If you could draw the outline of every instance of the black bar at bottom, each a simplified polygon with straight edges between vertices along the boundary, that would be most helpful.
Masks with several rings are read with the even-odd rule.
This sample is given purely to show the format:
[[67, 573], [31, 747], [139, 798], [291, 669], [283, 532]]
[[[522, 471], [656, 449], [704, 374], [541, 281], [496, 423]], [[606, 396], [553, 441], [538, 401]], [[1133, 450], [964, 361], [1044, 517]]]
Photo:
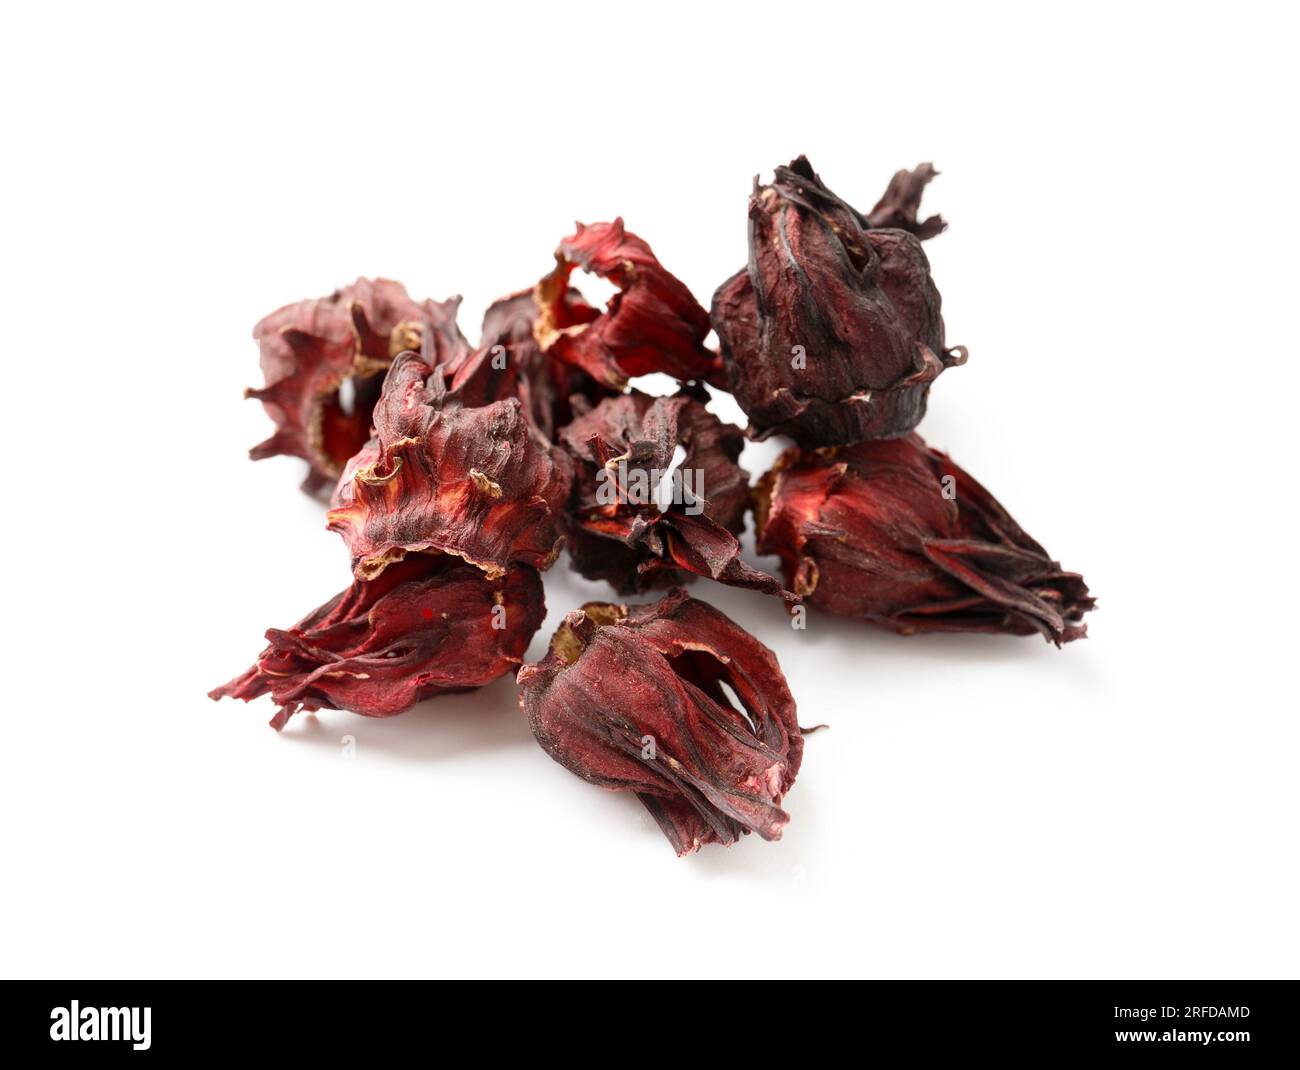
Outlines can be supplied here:
[[492, 992], [489, 984], [379, 981], [6, 981], [0, 1008], [0, 1051], [42, 1057], [66, 1055], [139, 1059], [265, 1052], [303, 1058], [406, 1055], [428, 1043], [430, 1057], [451, 1055], [447, 1042], [466, 1042], [482, 1053], [537, 1044], [537, 1057], [623, 1060], [618, 1051], [658, 1049], [657, 1059], [699, 1058], [698, 1041], [687, 1044], [679, 1032], [687, 1020], [703, 1042], [754, 1055], [773, 1044], [809, 1053], [840, 1037], [860, 1053], [901, 1048], [921, 1055], [976, 1054], [1190, 1056], [1227, 1060], [1294, 1058], [1297, 1051], [1296, 981], [866, 981], [832, 997], [780, 979], [719, 983], [711, 993], [696, 984], [674, 983], [655, 993], [648, 984], [591, 986], [554, 983], [536, 996]]

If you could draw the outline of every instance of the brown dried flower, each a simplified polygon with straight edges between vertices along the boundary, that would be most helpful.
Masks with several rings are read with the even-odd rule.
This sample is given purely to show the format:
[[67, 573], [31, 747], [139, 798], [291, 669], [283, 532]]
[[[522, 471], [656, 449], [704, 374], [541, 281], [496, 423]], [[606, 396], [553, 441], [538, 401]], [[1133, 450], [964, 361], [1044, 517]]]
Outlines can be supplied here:
[[[743, 532], [749, 494], [749, 475], [737, 462], [745, 439], [741, 430], [711, 415], [697, 398], [685, 394], [657, 398], [636, 391], [602, 401], [595, 409], [578, 417], [561, 432], [560, 441], [575, 460], [576, 476], [568, 526], [570, 558], [575, 568], [587, 578], [608, 580], [620, 593], [634, 593], [699, 574], [730, 585], [780, 593], [779, 582], [743, 562], [738, 535]], [[678, 446], [684, 450], [679, 465], [672, 467]]]
[[1081, 619], [1095, 604], [1081, 575], [1065, 571], [1023, 530], [992, 495], [947, 457], [914, 435], [810, 452], [790, 449], [756, 488], [759, 553], [778, 553], [785, 566], [786, 582], [810, 604], [842, 616], [860, 618], [899, 632], [964, 631], [1040, 634], [1059, 645], [1087, 634]]
[[712, 321], [719, 338], [730, 390], [751, 420], [751, 432], [760, 438], [779, 432], [808, 447], [846, 444], [870, 438], [896, 436], [910, 431], [924, 415], [929, 385], [945, 368], [965, 361], [964, 348], [946, 349], [939, 291], [934, 286], [919, 238], [903, 229], [870, 229], [864, 217], [829, 190], [802, 156], [787, 167], [778, 167], [773, 184], [756, 188], [749, 205], [749, 265], [718, 288], [713, 300]]
[[285, 306], [258, 322], [253, 333], [259, 344], [265, 387], [246, 390], [246, 396], [259, 400], [277, 427], [274, 435], [249, 451], [254, 460], [280, 455], [301, 456], [311, 466], [303, 488], [313, 492], [334, 485], [347, 462], [369, 439], [372, 412], [388, 365], [400, 351], [426, 346], [438, 354], [437, 361], [450, 360], [469, 349], [455, 322], [459, 296], [442, 303], [412, 301], [402, 284], [390, 280], [361, 278], [328, 297]]
[[409, 351], [394, 360], [374, 413], [375, 437], [349, 462], [340, 480], [328, 516], [329, 528], [341, 534], [350, 549], [355, 577], [370, 580], [411, 551], [435, 551], [463, 558], [494, 579], [520, 563], [543, 571], [553, 563], [562, 543], [561, 522], [572, 479], [572, 464], [562, 450], [552, 447], [525, 418], [517, 397], [478, 407], [467, 407], [456, 392], [448, 390], [442, 375]]
[[[799, 771], [803, 743], [793, 700], [774, 654], [718, 610], [676, 589], [652, 605], [628, 606], [592, 603], [564, 618], [543, 661], [520, 669], [521, 706], [539, 743], [552, 758], [580, 777], [607, 789], [636, 792], [680, 856], [711, 842], [730, 844], [751, 830], [767, 840], [778, 839], [789, 817], [779, 806]], [[738, 698], [738, 706], [728, 697], [724, 685]]]
[[265, 634], [269, 644], [250, 670], [209, 694], [214, 699], [229, 697], [248, 701], [268, 693], [281, 708], [270, 724], [279, 730], [298, 710], [342, 709], [373, 717], [386, 717], [403, 712], [424, 698], [484, 685], [518, 665], [545, 612], [542, 584], [535, 570], [523, 566], [493, 580], [453, 557], [412, 554], [372, 581], [358, 581], [288, 630], [271, 629]]
[[[614, 390], [623, 390], [629, 378], [661, 371], [683, 380], [716, 380], [721, 374], [720, 358], [703, 344], [710, 329], [709, 317], [684, 284], [663, 268], [646, 242], [625, 229], [621, 217], [612, 223], [578, 224], [576, 233], [563, 241], [556, 252], [557, 268], [535, 287], [540, 316], [535, 333], [543, 349], [584, 370], [599, 383]], [[619, 289], [603, 312], [590, 307], [569, 287], [570, 276], [576, 266], [610, 281]]]

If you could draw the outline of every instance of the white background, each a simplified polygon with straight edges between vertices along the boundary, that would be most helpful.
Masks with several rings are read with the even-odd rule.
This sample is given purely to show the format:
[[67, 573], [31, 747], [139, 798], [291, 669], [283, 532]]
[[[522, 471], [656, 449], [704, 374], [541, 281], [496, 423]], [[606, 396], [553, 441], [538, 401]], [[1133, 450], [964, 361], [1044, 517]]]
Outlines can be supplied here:
[[[1281, 5], [1020, 7], [776, 4], [688, 5], [224, 5], [205, 16], [176, 6], [17, 6], [5, 15], [3, 249], [6, 495], [0, 971], [12, 975], [469, 975], [1294, 976], [1297, 970], [1295, 583], [1295, 80]], [[251, 663], [267, 626], [287, 626], [347, 584], [347, 554], [316, 503], [298, 494], [299, 462], [245, 460], [270, 425], [241, 389], [260, 380], [250, 326], [270, 309], [370, 274], [401, 278], [418, 298], [465, 294], [461, 325], [473, 340], [489, 300], [536, 280], [573, 222], [623, 216], [702, 300], [745, 259], [745, 202], [753, 178], [803, 151], [835, 191], [867, 210], [895, 169], [933, 159], [942, 173], [925, 197], [951, 228], [928, 245], [951, 339], [972, 356], [937, 382], [922, 432], [980, 479], [1066, 567], [1083, 571], [1100, 601], [1088, 639], [1059, 651], [1035, 638], [896, 636], [812, 613], [806, 633], [792, 633], [776, 601], [700, 581], [694, 588], [777, 650], [806, 723], [833, 726], [809, 739], [785, 837], [677, 859], [634, 800], [588, 786], [549, 761], [530, 738], [509, 679], [384, 722], [331, 712], [270, 731], [271, 704], [210, 703], [204, 693]], [[545, 577], [550, 617], [531, 648], [537, 656], [563, 612], [606, 591], [561, 564]], [[746, 449], [755, 477], [776, 455], [772, 444]]]

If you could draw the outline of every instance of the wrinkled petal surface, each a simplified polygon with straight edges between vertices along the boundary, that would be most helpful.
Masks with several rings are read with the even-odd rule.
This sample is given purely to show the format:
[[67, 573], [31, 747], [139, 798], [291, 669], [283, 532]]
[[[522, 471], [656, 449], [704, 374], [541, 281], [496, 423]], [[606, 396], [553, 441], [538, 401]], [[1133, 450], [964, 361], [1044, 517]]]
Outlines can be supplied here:
[[456, 391], [448, 391], [442, 375], [409, 351], [395, 358], [374, 414], [375, 437], [351, 460], [340, 479], [328, 517], [330, 529], [340, 533], [349, 547], [355, 577], [370, 580], [411, 551], [436, 551], [465, 559], [493, 579], [520, 563], [542, 570], [552, 565], [562, 543], [561, 522], [571, 483], [572, 464], [564, 452], [550, 445], [527, 420], [517, 397], [473, 408], [464, 404]]
[[[703, 344], [710, 329], [709, 316], [682, 282], [663, 268], [646, 242], [625, 229], [621, 217], [612, 223], [578, 224], [576, 233], [562, 241], [556, 252], [557, 268], [536, 286], [536, 299], [541, 315], [535, 332], [542, 349], [580, 368], [598, 382], [614, 390], [622, 390], [630, 377], [660, 372], [685, 380], [717, 380], [721, 373], [720, 357]], [[570, 276], [577, 267], [612, 282], [619, 289], [602, 313], [586, 304], [570, 289]]]
[[[590, 405], [611, 393], [581, 369], [543, 350], [535, 335], [539, 315], [533, 290], [529, 289], [500, 299], [489, 307], [485, 316], [479, 348], [450, 363], [443, 371], [451, 389], [466, 406], [481, 406], [512, 397], [519, 399], [525, 416], [549, 441], [554, 441], [558, 429], [574, 418], [574, 400]], [[576, 291], [570, 291], [569, 300], [581, 301]]]
[[1096, 604], [1081, 576], [1065, 570], [1028, 536], [992, 495], [947, 457], [915, 435], [805, 453], [795, 448], [783, 455], [757, 487], [758, 550], [782, 557], [787, 583], [810, 604], [839, 615], [863, 619], [901, 632], [966, 631], [1040, 634], [1059, 645], [1087, 634], [1081, 617]]
[[904, 229], [872, 229], [861, 215], [823, 184], [802, 156], [787, 167], [777, 167], [773, 184], [756, 188], [749, 205], [749, 263], [747, 269], [728, 279], [713, 296], [712, 321], [719, 338], [729, 388], [747, 415], [756, 438], [782, 432], [808, 448], [907, 434], [923, 417], [930, 383], [946, 368], [965, 361], [963, 348], [945, 349], [941, 301], [918, 237]]
[[496, 580], [487, 580], [480, 571], [452, 558], [413, 554], [372, 581], [358, 581], [289, 629], [267, 630], [268, 646], [248, 671], [209, 694], [213, 698], [231, 697], [248, 701], [268, 693], [281, 708], [271, 724], [278, 729], [298, 710], [339, 709], [374, 717], [392, 716], [433, 695], [478, 687], [517, 667], [545, 612], [541, 580], [535, 571], [523, 566]]
[[[401, 284], [388, 279], [361, 279], [327, 297], [285, 306], [260, 321], [252, 332], [259, 345], [265, 386], [245, 392], [261, 402], [277, 428], [273, 436], [249, 451], [254, 460], [286, 454], [303, 458], [310, 466], [306, 489], [315, 490], [334, 485], [347, 462], [369, 439], [372, 410], [378, 398], [383, 377], [393, 357], [404, 349], [433, 348], [442, 360], [450, 360], [469, 349], [455, 322], [459, 297], [440, 304], [430, 301], [415, 303]], [[346, 401], [340, 391], [349, 383], [353, 394]]]
[[[765, 839], [778, 839], [789, 816], [779, 807], [798, 771], [803, 749], [794, 703], [774, 654], [718, 610], [676, 589], [655, 604], [633, 607], [594, 603], [568, 615], [554, 637], [546, 659], [520, 669], [521, 705], [540, 744], [552, 758], [580, 777], [608, 789], [636, 793], [681, 856], [711, 842], [730, 844], [751, 830]], [[723, 685], [737, 697], [734, 704]]]
[[[559, 441], [575, 460], [576, 477], [568, 524], [569, 548], [574, 567], [587, 578], [606, 580], [621, 593], [633, 593], [700, 575], [731, 585], [780, 594], [779, 582], [742, 561], [738, 535], [743, 531], [749, 496], [749, 474], [737, 463], [745, 439], [740, 429], [717, 419], [695, 396], [654, 397], [634, 391], [606, 400], [562, 429]], [[684, 451], [678, 466], [672, 469], [678, 446]]]

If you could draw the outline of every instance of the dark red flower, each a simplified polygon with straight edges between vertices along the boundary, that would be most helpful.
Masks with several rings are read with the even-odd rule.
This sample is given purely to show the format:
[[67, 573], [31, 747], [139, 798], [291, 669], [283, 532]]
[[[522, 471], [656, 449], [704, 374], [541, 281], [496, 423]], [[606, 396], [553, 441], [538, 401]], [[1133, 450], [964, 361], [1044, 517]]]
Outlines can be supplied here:
[[864, 220], [865, 225], [871, 228], [891, 228], [907, 230], [922, 241], [935, 236], [946, 229], [947, 223], [937, 214], [918, 221], [919, 208], [925, 186], [937, 175], [932, 163], [921, 163], [913, 170], [899, 170], [892, 178], [884, 194]]
[[924, 414], [929, 383], [946, 368], [965, 361], [965, 350], [945, 348], [940, 296], [931, 279], [927, 259], [916, 236], [901, 229], [870, 229], [865, 218], [825, 187], [802, 156], [787, 167], [778, 167], [772, 185], [756, 188], [749, 205], [749, 266], [720, 286], [713, 299], [712, 320], [719, 338], [730, 390], [751, 420], [750, 432], [761, 438], [778, 431], [809, 447], [850, 443], [869, 438], [898, 436], [912, 430]]
[[[578, 367], [543, 351], [534, 334], [539, 315], [532, 288], [498, 300], [489, 307], [485, 316], [479, 348], [453, 361], [443, 370], [451, 389], [469, 406], [480, 406], [511, 397], [519, 398], [524, 415], [549, 440], [554, 440], [557, 429], [574, 418], [572, 400], [577, 396], [591, 403], [610, 393]], [[581, 302], [577, 291], [570, 291], [569, 300]]]
[[279, 730], [298, 710], [339, 709], [374, 717], [392, 716], [431, 696], [482, 686], [518, 665], [545, 612], [542, 583], [534, 570], [522, 566], [493, 581], [456, 558], [415, 554], [392, 566], [374, 581], [357, 581], [288, 630], [270, 629], [265, 634], [270, 644], [250, 670], [209, 694], [214, 699], [229, 697], [248, 701], [268, 693], [281, 708], [270, 724]]
[[553, 563], [562, 543], [561, 522], [572, 479], [572, 464], [562, 450], [551, 446], [525, 418], [517, 397], [478, 407], [467, 407], [456, 392], [448, 390], [442, 375], [409, 351], [395, 358], [374, 413], [375, 437], [349, 462], [339, 482], [328, 517], [330, 529], [340, 533], [350, 549], [354, 574], [359, 579], [375, 579], [387, 565], [413, 551], [435, 551], [463, 558], [494, 579], [519, 563], [544, 570]]
[[[709, 317], [684, 284], [662, 267], [645, 241], [625, 230], [621, 217], [612, 223], [577, 224], [577, 232], [562, 242], [556, 252], [557, 268], [536, 285], [536, 298], [541, 315], [535, 332], [543, 350], [586, 371], [592, 378], [613, 390], [623, 390], [629, 378], [660, 371], [684, 380], [709, 380], [721, 375], [720, 358], [703, 344], [710, 329]], [[590, 307], [569, 287], [570, 276], [576, 266], [610, 281], [619, 289], [603, 312]]]
[[[700, 401], [686, 394], [657, 398], [635, 391], [606, 400], [562, 429], [560, 440], [577, 464], [568, 528], [568, 546], [573, 566], [587, 578], [608, 580], [620, 593], [637, 592], [699, 574], [732, 585], [780, 594], [778, 581], [744, 563], [737, 535], [743, 532], [749, 497], [749, 474], [737, 463], [744, 441], [743, 432], [711, 415]], [[674, 470], [674, 456], [678, 445], [685, 452]]]
[[[802, 741], [793, 699], [773, 653], [716, 609], [676, 589], [655, 604], [629, 607], [594, 602], [564, 618], [543, 661], [520, 669], [521, 705], [540, 744], [552, 758], [580, 777], [608, 789], [634, 792], [654, 817], [680, 856], [711, 842], [730, 844], [751, 830], [765, 839], [778, 839], [789, 817], [779, 806], [801, 765]], [[740, 702], [735, 706], [722, 686], [728, 686]]]
[[254, 460], [286, 454], [304, 458], [311, 465], [304, 488], [313, 491], [334, 485], [347, 462], [369, 439], [372, 412], [386, 371], [393, 357], [404, 349], [420, 350], [422, 343], [438, 354], [439, 363], [469, 349], [455, 322], [459, 297], [441, 303], [412, 301], [402, 284], [390, 280], [361, 278], [328, 297], [285, 306], [260, 321], [255, 328], [266, 386], [246, 391], [246, 396], [259, 399], [278, 429], [273, 436], [249, 451]]
[[789, 449], [755, 489], [759, 552], [781, 556], [788, 585], [813, 605], [839, 615], [863, 619], [904, 634], [931, 631], [1003, 632], [1020, 635], [1039, 633], [1058, 644], [1085, 636], [1087, 626], [1078, 623], [1095, 602], [1079, 574], [1064, 571], [1012, 518], [991, 494], [948, 458], [915, 435], [811, 452]]

